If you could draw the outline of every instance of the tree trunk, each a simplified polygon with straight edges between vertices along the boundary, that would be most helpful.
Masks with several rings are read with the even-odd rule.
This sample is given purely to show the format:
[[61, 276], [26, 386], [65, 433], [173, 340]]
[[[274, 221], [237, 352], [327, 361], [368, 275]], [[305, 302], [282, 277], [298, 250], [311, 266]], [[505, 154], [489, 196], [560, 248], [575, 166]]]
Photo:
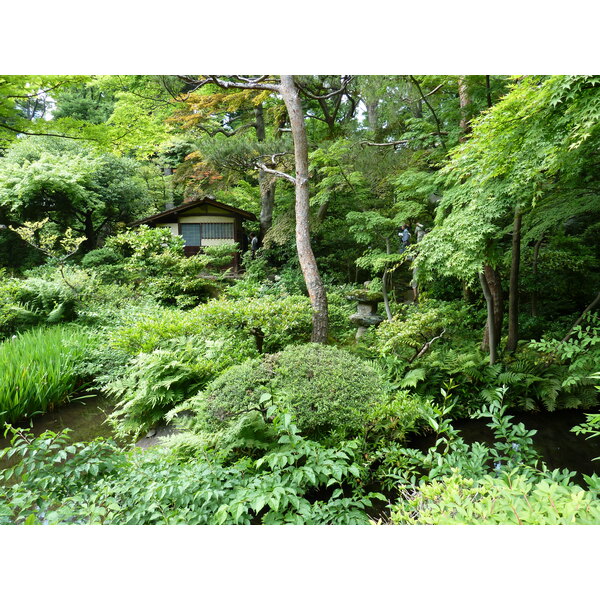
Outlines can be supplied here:
[[378, 115], [379, 109], [378, 111], [379, 98], [368, 98], [370, 99], [365, 99], [365, 103], [367, 116], [367, 121], [369, 129], [373, 135], [373, 142], [382, 142], [382, 132], [378, 124], [379, 120]]
[[[503, 315], [503, 297], [500, 277], [497, 271], [491, 266], [486, 264], [483, 268], [487, 286], [492, 299], [493, 318], [492, 321], [493, 328], [492, 334], [497, 346], [502, 333]], [[490, 334], [489, 321], [485, 329], [482, 345], [482, 349], [491, 349], [491, 345], [490, 341], [492, 337]]]
[[410, 110], [414, 118], [421, 119], [423, 118], [423, 102], [419, 93], [418, 92], [416, 87], [412, 81], [412, 85], [408, 88], [408, 101], [410, 106]]
[[491, 88], [490, 76], [486, 74], [485, 78], [486, 84], [486, 97], [488, 109], [492, 107]]
[[461, 76], [458, 81], [458, 87], [460, 107], [461, 116], [460, 127], [463, 133], [459, 139], [462, 142], [466, 140], [468, 135], [471, 131], [470, 120], [468, 119], [467, 108], [471, 103], [471, 99], [467, 87], [465, 76]]
[[261, 242], [272, 225], [272, 219], [275, 197], [275, 178], [270, 177], [269, 175], [261, 170], [259, 173], [259, 183], [261, 198], [261, 208], [259, 218], [260, 233], [259, 238]]
[[86, 251], [94, 250], [97, 246], [97, 233], [94, 228], [93, 220], [92, 219], [93, 211], [87, 211], [84, 216], [85, 223], [84, 224], [84, 234], [87, 239], [83, 242], [83, 246]]
[[295, 185], [296, 243], [299, 260], [313, 309], [313, 327], [311, 339], [314, 342], [325, 343], [328, 335], [328, 311], [327, 298], [322, 280], [320, 276], [310, 241], [309, 216], [308, 145], [303, 113], [298, 90], [291, 75], [281, 75], [281, 92], [290, 120], [294, 145], [295, 161]]
[[[391, 322], [393, 318], [391, 311], [388, 293], [388, 270], [385, 268], [382, 277], [382, 293], [384, 302], [384, 306], [388, 320]], [[391, 247], [389, 238], [386, 238], [386, 250], [387, 254], [391, 254]]]
[[513, 229], [511, 266], [509, 290], [508, 338], [507, 344], [506, 348], [508, 352], [514, 352], [517, 347], [519, 332], [519, 299], [520, 253], [522, 210], [517, 206], [515, 213]]
[[536, 317], [538, 316], [538, 305], [537, 286], [538, 264], [540, 248], [544, 238], [542, 236], [536, 243], [534, 247], [532, 268], [533, 282], [533, 286], [531, 296], [531, 316]]
[[[274, 204], [276, 179], [263, 171], [259, 170], [258, 175], [261, 200], [261, 209], [259, 219], [260, 229], [259, 238], [261, 242], [265, 235], [272, 225], [272, 219]], [[257, 140], [262, 143], [266, 138], [263, 108], [262, 103], [254, 108]]]
[[494, 320], [494, 302], [484, 273], [480, 272], [479, 274], [479, 278], [484, 296], [486, 301], [487, 309], [487, 319], [486, 332], [488, 332], [490, 363], [492, 366], [496, 361], [496, 349], [497, 341], [495, 333]]
[[369, 128], [373, 134], [377, 131], [378, 116], [377, 112], [378, 106], [378, 98], [371, 98], [373, 99], [366, 100], [365, 103], [367, 115], [367, 120]]

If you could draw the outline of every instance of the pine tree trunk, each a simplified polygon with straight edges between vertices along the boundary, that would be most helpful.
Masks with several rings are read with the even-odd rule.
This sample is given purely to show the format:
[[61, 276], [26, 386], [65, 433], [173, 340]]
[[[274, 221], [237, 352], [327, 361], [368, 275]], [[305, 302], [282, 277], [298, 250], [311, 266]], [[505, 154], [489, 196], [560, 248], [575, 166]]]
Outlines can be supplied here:
[[303, 113], [298, 90], [291, 75], [281, 75], [281, 92], [290, 120], [294, 144], [295, 162], [295, 187], [296, 243], [299, 260], [313, 309], [313, 327], [311, 339], [313, 342], [326, 343], [328, 334], [328, 311], [327, 298], [322, 280], [320, 276], [310, 241], [309, 214], [308, 144]]
[[512, 246], [511, 269], [510, 275], [508, 329], [508, 339], [506, 348], [508, 352], [514, 352], [517, 347], [519, 332], [519, 283], [521, 230], [522, 214], [521, 209], [516, 207], [513, 227]]
[[[276, 180], [272, 177], [260, 169], [258, 175], [261, 200], [261, 207], [259, 219], [260, 229], [259, 239], [262, 241], [266, 233], [272, 227], [272, 218], [274, 205]], [[254, 110], [255, 116], [257, 141], [261, 142], [266, 139], [263, 108], [261, 103]]]

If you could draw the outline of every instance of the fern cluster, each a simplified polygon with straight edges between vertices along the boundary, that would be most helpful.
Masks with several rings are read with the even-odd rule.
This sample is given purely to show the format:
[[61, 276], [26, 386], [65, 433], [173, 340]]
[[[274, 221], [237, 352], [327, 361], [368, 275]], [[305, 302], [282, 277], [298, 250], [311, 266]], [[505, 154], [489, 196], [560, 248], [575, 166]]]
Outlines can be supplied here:
[[240, 345], [238, 340], [234, 339], [202, 337], [197, 335], [172, 339], [150, 353], [142, 353], [132, 358], [123, 373], [116, 378], [109, 377], [102, 385], [102, 391], [115, 398], [118, 402], [111, 418], [118, 435], [138, 434], [162, 420], [170, 410], [200, 390], [210, 381], [226, 369], [232, 366], [242, 357], [252, 356], [255, 351], [250, 344]]

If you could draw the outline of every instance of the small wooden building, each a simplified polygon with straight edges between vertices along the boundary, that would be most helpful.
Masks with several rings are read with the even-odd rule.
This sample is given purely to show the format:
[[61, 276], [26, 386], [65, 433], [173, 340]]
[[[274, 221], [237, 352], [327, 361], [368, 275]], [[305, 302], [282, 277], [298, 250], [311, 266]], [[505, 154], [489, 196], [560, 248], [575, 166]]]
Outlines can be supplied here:
[[[144, 224], [153, 227], [160, 227], [169, 228], [173, 235], [181, 235], [185, 241], [185, 256], [191, 256], [201, 252], [203, 248], [224, 243], [238, 243], [242, 253], [248, 249], [248, 241], [242, 226], [244, 220], [257, 221], [256, 216], [248, 212], [219, 202], [209, 195], [199, 199], [189, 200], [178, 206], [134, 222], [128, 226], [136, 226]], [[239, 267], [239, 254], [235, 255], [231, 265], [236, 273]]]

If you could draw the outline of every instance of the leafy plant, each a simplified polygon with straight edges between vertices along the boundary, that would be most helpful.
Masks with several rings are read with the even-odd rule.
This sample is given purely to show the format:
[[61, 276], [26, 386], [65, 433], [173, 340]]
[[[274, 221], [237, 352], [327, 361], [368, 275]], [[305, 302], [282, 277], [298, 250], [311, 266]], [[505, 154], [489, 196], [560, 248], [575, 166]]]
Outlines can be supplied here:
[[148, 428], [162, 420], [168, 411], [200, 390], [212, 379], [239, 360], [255, 353], [250, 343], [242, 344], [234, 339], [191, 336], [182, 338], [175, 338], [161, 348], [148, 353], [142, 353], [132, 358], [123, 373], [117, 379], [111, 378], [100, 388], [118, 400], [117, 407], [110, 417], [119, 435], [139, 434], [144, 427]]
[[[572, 428], [572, 431], [578, 435], [586, 435], [588, 439], [594, 438], [600, 436], [600, 414], [586, 414], [586, 422]], [[600, 379], [600, 373], [595, 373], [590, 376], [594, 379]], [[600, 386], [596, 386], [596, 390], [600, 391]], [[600, 457], [597, 457], [593, 460], [600, 460]]]
[[600, 316], [595, 313], [588, 313], [580, 324], [574, 327], [569, 338], [565, 340], [559, 340], [542, 338], [539, 342], [531, 341], [529, 347], [542, 353], [542, 358], [539, 362], [545, 367], [545, 371], [554, 372], [559, 384], [556, 394], [557, 401], [553, 403], [551, 410], [559, 403], [567, 407], [588, 407], [594, 405], [597, 401], [597, 390], [594, 385], [594, 378], [589, 375], [595, 371], [600, 360]]
[[413, 491], [406, 491], [393, 509], [391, 519], [394, 524], [478, 524], [551, 525], [596, 524], [600, 518], [600, 498], [598, 492], [586, 490], [570, 481], [570, 475], [556, 471], [543, 473], [534, 478], [515, 469], [499, 477], [487, 475], [477, 480], [464, 477], [457, 471], [447, 478], [430, 482]]
[[291, 346], [280, 353], [266, 356], [262, 361], [256, 359], [230, 369], [210, 384], [199, 398], [200, 405], [206, 412], [207, 423], [217, 429], [227, 425], [239, 415], [255, 409], [263, 393], [271, 393], [274, 399], [290, 411], [301, 430], [312, 435], [358, 431], [362, 429], [369, 409], [383, 399], [383, 385], [380, 374], [372, 365], [336, 348], [315, 344]]
[[88, 444], [70, 444], [66, 433], [56, 434], [48, 433], [32, 441], [24, 431], [14, 432], [13, 446], [2, 451], [0, 455], [21, 456], [16, 466], [0, 472], [0, 479], [5, 485], [0, 487], [0, 523], [105, 524], [367, 524], [369, 520], [366, 510], [372, 507], [374, 499], [386, 500], [381, 494], [365, 491], [362, 483], [364, 479], [357, 442], [351, 441], [329, 448], [300, 437], [288, 414], [271, 414], [277, 441], [273, 449], [258, 460], [243, 458], [228, 467], [214, 457], [181, 461], [168, 449], [120, 451], [111, 441], [98, 440]]
[[401, 446], [396, 443], [383, 444], [374, 455], [374, 459], [378, 464], [378, 476], [386, 487], [393, 487], [399, 483], [403, 489], [412, 489], [427, 482], [450, 477], [456, 469], [463, 476], [475, 479], [479, 479], [489, 472], [499, 473], [509, 471], [514, 468], [531, 468], [537, 465], [538, 456], [533, 447], [532, 437], [536, 431], [527, 431], [521, 423], [515, 424], [511, 423], [512, 417], [505, 414], [507, 406], [502, 402], [507, 389], [498, 389], [494, 400], [478, 416], [490, 418], [489, 426], [494, 433], [496, 440], [491, 447], [479, 442], [468, 444], [461, 438], [460, 432], [455, 429], [449, 416], [454, 410], [453, 389], [442, 390], [443, 403], [426, 407], [422, 414], [436, 435], [435, 444], [425, 452]]
[[163, 310], [135, 320], [129, 325], [118, 328], [110, 334], [109, 342], [113, 347], [122, 349], [133, 355], [138, 353], [151, 351], [170, 338], [193, 335], [200, 331], [217, 333], [227, 331], [227, 335], [253, 340], [259, 351], [276, 351], [288, 344], [309, 338], [310, 328], [310, 305], [307, 298], [290, 296], [280, 298], [266, 297], [235, 300], [218, 299], [210, 301], [189, 311]]
[[83, 382], [77, 367], [80, 360], [85, 356], [92, 343], [88, 333], [79, 329], [56, 326], [52, 328], [42, 328], [29, 331], [4, 342], [0, 346], [0, 422], [14, 422], [22, 418], [45, 412], [62, 403], [66, 402], [80, 390]]

